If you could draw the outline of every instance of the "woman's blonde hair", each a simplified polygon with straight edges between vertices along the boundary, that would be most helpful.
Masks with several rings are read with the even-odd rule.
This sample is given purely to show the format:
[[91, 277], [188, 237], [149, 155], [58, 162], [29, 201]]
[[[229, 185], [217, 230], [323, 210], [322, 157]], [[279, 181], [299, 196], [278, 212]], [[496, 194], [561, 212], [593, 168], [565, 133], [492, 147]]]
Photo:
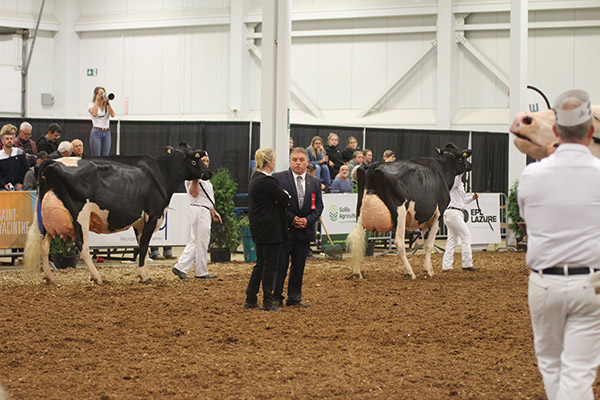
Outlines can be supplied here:
[[92, 102], [95, 102], [97, 94], [99, 90], [102, 90], [106, 92], [105, 88], [103, 87], [98, 86], [94, 88], [93, 99], [92, 97]]
[[328, 143], [332, 137], [335, 137], [339, 139], [339, 137], [336, 133], [332, 132], [330, 132], [328, 136]]
[[275, 153], [273, 149], [269, 148], [259, 148], [255, 153], [255, 170], [258, 169], [262, 170], [266, 167], [268, 163], [273, 162], [275, 157]]
[[[320, 136], [314, 136], [311, 140], [310, 147], [309, 145], [309, 150], [314, 159], [317, 159], [317, 153], [321, 154], [325, 153], [324, 149], [323, 140]], [[314, 146], [315, 141], [320, 141], [322, 145], [321, 149], [319, 152]]]
[[14, 134], [16, 135], [17, 130], [16, 126], [15, 126], [11, 124], [7, 124], [3, 126], [2, 127], [0, 133], [0, 137], [5, 135], [8, 134]]

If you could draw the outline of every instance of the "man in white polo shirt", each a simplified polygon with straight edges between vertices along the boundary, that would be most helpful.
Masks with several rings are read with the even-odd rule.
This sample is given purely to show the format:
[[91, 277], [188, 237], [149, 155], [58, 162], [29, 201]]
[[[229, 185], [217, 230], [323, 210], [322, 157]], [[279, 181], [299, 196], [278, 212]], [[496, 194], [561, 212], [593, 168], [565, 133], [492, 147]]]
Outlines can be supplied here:
[[528, 165], [521, 176], [518, 188], [519, 210], [526, 223], [528, 238], [527, 263], [531, 270], [529, 278], [529, 304], [538, 366], [542, 375], [547, 396], [550, 400], [559, 399], [593, 400], [594, 396], [592, 387], [600, 359], [600, 278], [600, 217], [600, 160], [593, 157], [588, 148], [594, 131], [589, 98], [585, 91], [573, 90], [561, 94], [554, 103], [556, 122], [553, 129], [559, 140], [559, 146], [555, 153], [539, 162]]

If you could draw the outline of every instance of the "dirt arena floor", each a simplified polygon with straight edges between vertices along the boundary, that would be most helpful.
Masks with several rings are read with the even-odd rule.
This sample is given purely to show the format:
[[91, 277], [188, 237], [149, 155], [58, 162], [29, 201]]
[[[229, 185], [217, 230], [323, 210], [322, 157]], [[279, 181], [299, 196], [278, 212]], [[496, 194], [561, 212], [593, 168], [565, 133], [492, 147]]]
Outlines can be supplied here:
[[[544, 393], [534, 354], [526, 294], [527, 271], [523, 253], [486, 251], [474, 253], [479, 272], [440, 272], [441, 254], [432, 255], [437, 274], [429, 279], [421, 269], [423, 255], [409, 256], [418, 278], [412, 281], [399, 274], [397, 256], [382, 256], [365, 259], [363, 280], [350, 279], [349, 262], [326, 259], [309, 260], [305, 275], [303, 300], [312, 304], [311, 309], [285, 308], [279, 313], [243, 309], [244, 293], [252, 265], [237, 262], [210, 265], [211, 272], [219, 275], [219, 280], [180, 280], [171, 273], [170, 266], [151, 266], [154, 283], [146, 287], [138, 283], [136, 266], [100, 267], [106, 285], [97, 286], [90, 282], [85, 268], [56, 273], [57, 286], [50, 286], [29, 280], [21, 271], [0, 272], [0, 381], [14, 399], [289, 399], [347, 398], [414, 399], [543, 399]], [[600, 393], [598, 380], [594, 392]]]

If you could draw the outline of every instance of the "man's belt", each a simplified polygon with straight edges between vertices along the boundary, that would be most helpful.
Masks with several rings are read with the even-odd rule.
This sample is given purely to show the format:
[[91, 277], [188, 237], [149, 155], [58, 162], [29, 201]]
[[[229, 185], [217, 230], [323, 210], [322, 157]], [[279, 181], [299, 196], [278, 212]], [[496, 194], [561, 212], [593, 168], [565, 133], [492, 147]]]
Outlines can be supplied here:
[[192, 203], [191, 206], [202, 207], [210, 211], [211, 208], [205, 205], [196, 204]]
[[557, 275], [567, 276], [572, 275], [578, 275], [589, 274], [595, 272], [600, 271], [600, 268], [589, 267], [585, 266], [572, 267], [554, 266], [556, 267], [545, 268], [547, 269], [538, 270], [532, 269], [532, 271], [540, 274]]
[[95, 127], [95, 126], [92, 128], [97, 129], [103, 131], [110, 131], [110, 128], [105, 128]]
[[465, 210], [460, 208], [454, 207], [447, 207], [447, 209], [457, 210], [462, 212]]

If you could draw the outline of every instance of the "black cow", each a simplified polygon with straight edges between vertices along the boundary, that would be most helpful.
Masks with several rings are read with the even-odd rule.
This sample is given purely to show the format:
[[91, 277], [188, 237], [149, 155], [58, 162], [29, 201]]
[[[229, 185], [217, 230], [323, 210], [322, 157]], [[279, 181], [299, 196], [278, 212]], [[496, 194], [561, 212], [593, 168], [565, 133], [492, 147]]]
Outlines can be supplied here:
[[165, 154], [157, 158], [146, 155], [101, 157], [85, 159], [69, 157], [43, 162], [38, 173], [37, 217], [41, 209], [43, 242], [36, 218], [30, 228], [25, 253], [25, 265], [32, 270], [39, 264], [39, 256], [41, 252], [44, 277], [49, 282], [54, 282], [48, 262], [50, 239], [56, 235], [73, 237], [81, 250], [82, 257], [89, 269], [92, 277], [98, 284], [102, 284], [102, 280], [92, 261], [89, 249], [89, 232], [112, 233], [134, 227], [139, 246], [139, 264], [142, 283], [152, 282], [144, 265], [151, 236], [161, 224], [172, 195], [184, 180], [209, 179], [211, 175], [201, 160], [204, 150], [194, 150], [183, 141], [178, 150], [167, 146]]
[[436, 148], [438, 158], [428, 157], [389, 163], [374, 163], [367, 170], [361, 169], [357, 170], [358, 190], [357, 215], [357, 225], [346, 240], [351, 250], [353, 274], [362, 278], [360, 267], [365, 248], [365, 231], [389, 232], [395, 229], [395, 244], [403, 263], [406, 272], [415, 280], [415, 275], [407, 259], [404, 243], [405, 229], [414, 230], [421, 229], [424, 237], [425, 259], [424, 268], [431, 277], [434, 273], [431, 264], [431, 253], [439, 226], [438, 220], [450, 202], [449, 192], [454, 182], [455, 176], [471, 169], [471, 164], [465, 159], [473, 153], [470, 149], [460, 150], [453, 143], [449, 143], [442, 149]]

